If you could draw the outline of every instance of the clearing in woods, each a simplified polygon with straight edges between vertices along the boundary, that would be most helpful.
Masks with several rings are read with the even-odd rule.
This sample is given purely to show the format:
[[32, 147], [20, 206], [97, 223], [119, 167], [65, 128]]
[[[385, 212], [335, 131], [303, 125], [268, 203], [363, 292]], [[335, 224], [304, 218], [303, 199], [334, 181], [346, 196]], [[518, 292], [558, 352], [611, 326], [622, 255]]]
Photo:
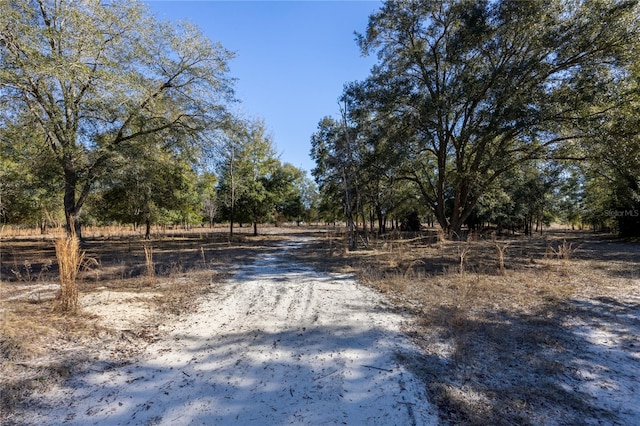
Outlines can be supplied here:
[[[222, 230], [160, 235], [146, 243], [135, 236], [110, 235], [100, 228], [84, 247], [94, 261], [79, 282], [82, 312], [74, 316], [56, 313], [57, 272], [52, 237], [2, 237], [2, 284], [0, 288], [0, 421], [4, 424], [399, 424], [640, 424], [640, 248], [639, 243], [587, 232], [555, 231], [531, 239], [512, 236], [463, 241], [439, 241], [433, 231], [414, 236], [391, 232], [371, 241], [369, 248], [349, 253], [343, 233], [330, 229], [275, 228], [260, 238], [238, 235], [231, 244]], [[153, 257], [153, 265], [144, 264], [147, 252]]]

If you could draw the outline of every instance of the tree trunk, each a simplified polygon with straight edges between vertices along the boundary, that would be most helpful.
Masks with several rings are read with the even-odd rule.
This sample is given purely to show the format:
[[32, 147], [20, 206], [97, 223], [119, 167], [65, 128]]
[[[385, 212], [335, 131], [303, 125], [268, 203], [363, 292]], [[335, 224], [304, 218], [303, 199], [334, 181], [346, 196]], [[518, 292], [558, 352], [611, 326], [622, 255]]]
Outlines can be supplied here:
[[90, 182], [85, 183], [80, 192], [80, 195], [76, 200], [78, 180], [78, 176], [73, 167], [68, 165], [72, 163], [70, 159], [62, 160], [64, 173], [64, 196], [63, 201], [66, 221], [67, 223], [66, 227], [68, 235], [75, 234], [80, 241], [83, 241], [80, 217], [82, 207], [89, 193], [91, 186]]
[[379, 234], [384, 234], [386, 231], [386, 216], [382, 214], [382, 213], [381, 209], [377, 208], [377, 212], [378, 224]]
[[66, 230], [68, 235], [74, 235], [81, 241], [83, 241], [81, 225], [80, 221], [77, 214], [74, 210], [75, 209], [71, 209], [71, 212], [65, 211], [66, 221]]
[[368, 239], [367, 222], [367, 218], [364, 209], [360, 203], [360, 201], [358, 201], [361, 207], [362, 224], [363, 233], [362, 234], [362, 238], [366, 246], [368, 246], [369, 238]]
[[534, 231], [533, 230], [533, 215], [531, 215], [529, 219], [529, 236], [533, 236]]
[[232, 205], [230, 215], [230, 222], [229, 239], [231, 242], [231, 240], [233, 236], [234, 221], [235, 217], [235, 206], [232, 201]]
[[369, 213], [369, 228], [371, 233], [374, 233], [376, 216], [373, 208], [370, 208]]
[[66, 223], [66, 228], [69, 235], [75, 234], [80, 238], [77, 232], [78, 222], [78, 213], [76, 209], [75, 197], [76, 193], [76, 177], [74, 172], [69, 170], [65, 170], [64, 175], [65, 179], [64, 188], [64, 200], [63, 198]]
[[348, 218], [348, 243], [349, 251], [355, 251], [356, 249], [357, 244], [356, 235], [356, 229], [352, 218]]

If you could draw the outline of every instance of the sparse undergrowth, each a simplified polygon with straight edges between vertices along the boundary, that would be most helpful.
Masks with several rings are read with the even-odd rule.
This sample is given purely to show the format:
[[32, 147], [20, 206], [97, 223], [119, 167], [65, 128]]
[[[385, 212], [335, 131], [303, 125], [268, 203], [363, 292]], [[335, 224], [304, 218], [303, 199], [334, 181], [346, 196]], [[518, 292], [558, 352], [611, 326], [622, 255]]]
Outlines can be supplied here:
[[[640, 357], [635, 339], [640, 330], [640, 250], [638, 243], [627, 243], [589, 233], [551, 234], [544, 237], [458, 241], [441, 241], [435, 231], [421, 235], [390, 234], [371, 241], [368, 248], [347, 253], [345, 237], [336, 233], [295, 254], [297, 258], [323, 270], [355, 273], [365, 283], [384, 293], [416, 319], [407, 323], [407, 331], [424, 350], [424, 359], [406, 361], [426, 382], [433, 402], [438, 406], [441, 421], [445, 424], [475, 425], [625, 423], [616, 408], [605, 409], [607, 402], [598, 399], [589, 388], [595, 384], [613, 389], [620, 384], [600, 372], [599, 352], [590, 353], [593, 342], [580, 328], [603, 330], [611, 346], [620, 348], [619, 357]], [[634, 375], [633, 371], [620, 371], [621, 376]]]

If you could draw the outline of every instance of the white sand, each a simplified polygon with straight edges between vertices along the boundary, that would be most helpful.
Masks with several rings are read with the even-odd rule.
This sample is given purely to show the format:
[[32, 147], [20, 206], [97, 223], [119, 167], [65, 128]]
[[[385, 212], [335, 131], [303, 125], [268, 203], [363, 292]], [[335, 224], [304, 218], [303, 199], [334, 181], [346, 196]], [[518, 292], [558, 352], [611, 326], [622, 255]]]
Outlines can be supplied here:
[[[399, 360], [413, 357], [419, 351], [400, 331], [402, 319], [376, 292], [357, 284], [352, 277], [317, 273], [276, 256], [262, 257], [207, 297], [196, 312], [166, 326], [161, 340], [149, 346], [146, 354], [133, 364], [106, 370], [100, 368], [70, 380], [47, 395], [41, 408], [29, 421], [35, 424], [103, 425], [134, 424], [280, 425], [285, 424], [414, 425], [437, 424], [437, 411], [428, 401], [423, 383], [406, 370]], [[281, 250], [295, 249], [297, 243], [290, 243]]]

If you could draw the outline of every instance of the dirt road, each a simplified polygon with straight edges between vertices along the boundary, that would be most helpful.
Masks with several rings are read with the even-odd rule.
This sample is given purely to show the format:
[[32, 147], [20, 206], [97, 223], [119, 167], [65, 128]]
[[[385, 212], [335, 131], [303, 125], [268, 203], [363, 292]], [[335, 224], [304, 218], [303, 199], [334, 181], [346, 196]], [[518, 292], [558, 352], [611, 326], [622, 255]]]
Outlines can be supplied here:
[[401, 361], [415, 355], [417, 350], [400, 332], [401, 317], [376, 293], [356, 283], [352, 277], [322, 274], [292, 263], [283, 257], [285, 250], [294, 250], [301, 241], [288, 243], [238, 272], [235, 277], [207, 296], [196, 312], [166, 326], [163, 339], [149, 346], [145, 355], [133, 364], [107, 369], [97, 367], [89, 373], [73, 379], [46, 400], [47, 404], [31, 419], [37, 424], [135, 424], [282, 425], [286, 424], [413, 425], [437, 424], [436, 410], [428, 401], [422, 383], [404, 368]]

